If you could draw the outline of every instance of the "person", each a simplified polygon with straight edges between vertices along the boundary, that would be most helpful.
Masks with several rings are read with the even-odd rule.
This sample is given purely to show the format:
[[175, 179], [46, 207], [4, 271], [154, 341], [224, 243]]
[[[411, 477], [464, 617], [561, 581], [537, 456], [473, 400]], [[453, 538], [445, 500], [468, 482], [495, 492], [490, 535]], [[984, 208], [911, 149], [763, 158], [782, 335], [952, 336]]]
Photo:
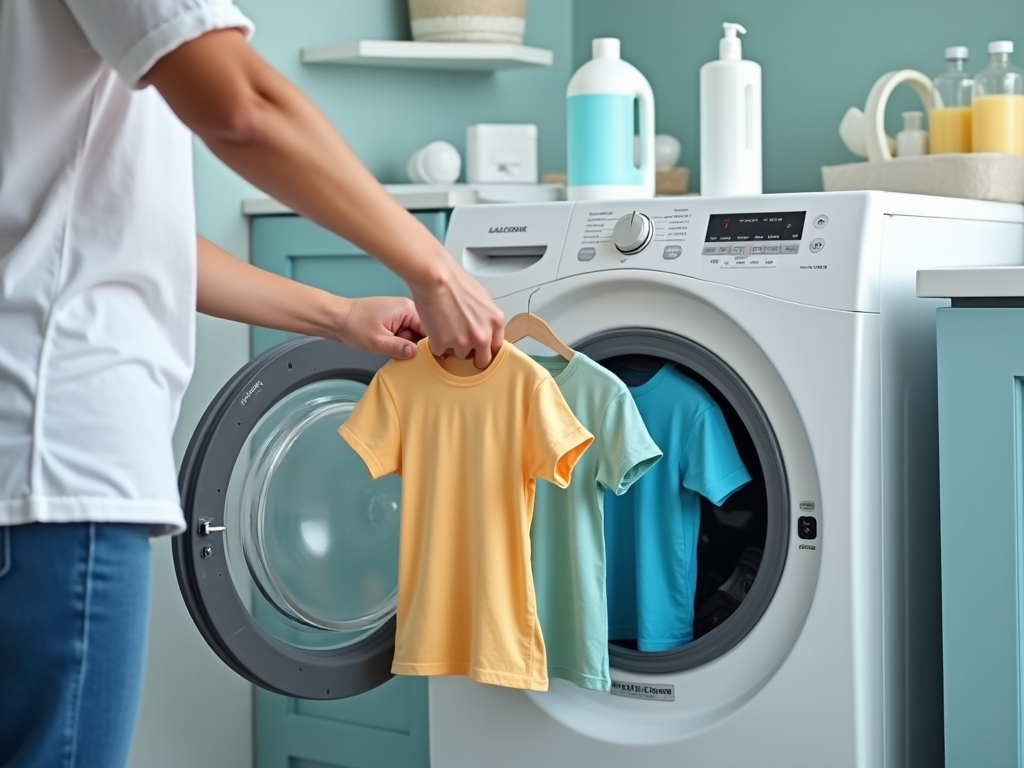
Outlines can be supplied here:
[[[325, 336], [365, 350], [409, 358], [423, 333], [435, 355], [449, 351], [485, 369], [502, 342], [503, 316], [482, 287], [463, 271], [429, 232], [385, 193], [314, 105], [263, 60], [246, 41], [253, 25], [229, 0], [1, 0], [0, 5], [0, 767], [113, 768], [125, 764], [140, 697], [149, 597], [149, 535], [183, 530], [170, 440], [182, 394], [192, 372], [195, 311], [295, 332]], [[190, 131], [237, 173], [295, 211], [363, 248], [407, 282], [413, 298], [345, 299], [262, 272], [195, 236]]]

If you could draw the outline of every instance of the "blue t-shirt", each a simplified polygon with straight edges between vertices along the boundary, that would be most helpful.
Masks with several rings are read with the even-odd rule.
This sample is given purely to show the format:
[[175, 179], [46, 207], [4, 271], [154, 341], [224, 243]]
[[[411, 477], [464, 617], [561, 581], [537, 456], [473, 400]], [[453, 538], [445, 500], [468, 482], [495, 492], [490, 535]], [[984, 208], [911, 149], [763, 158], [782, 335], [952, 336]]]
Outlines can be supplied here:
[[629, 388], [651, 436], [664, 453], [663, 459], [621, 496], [606, 493], [605, 504], [609, 638], [615, 640], [636, 639], [639, 650], [653, 652], [675, 649], [692, 641], [697, 569], [696, 551], [700, 521], [700, 495], [718, 506], [751, 479], [740, 458], [720, 407], [701, 386], [668, 363], [644, 384]]

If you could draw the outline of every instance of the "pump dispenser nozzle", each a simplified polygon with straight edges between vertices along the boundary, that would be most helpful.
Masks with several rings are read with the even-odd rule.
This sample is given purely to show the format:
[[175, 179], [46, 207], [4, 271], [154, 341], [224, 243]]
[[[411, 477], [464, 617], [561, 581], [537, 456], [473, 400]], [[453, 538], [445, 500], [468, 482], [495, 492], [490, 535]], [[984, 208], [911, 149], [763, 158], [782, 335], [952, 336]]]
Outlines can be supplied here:
[[747, 34], [745, 28], [737, 23], [723, 22], [724, 36], [720, 41], [720, 59], [727, 60], [738, 60], [742, 58], [742, 44], [740, 39], [738, 38], [737, 33]]

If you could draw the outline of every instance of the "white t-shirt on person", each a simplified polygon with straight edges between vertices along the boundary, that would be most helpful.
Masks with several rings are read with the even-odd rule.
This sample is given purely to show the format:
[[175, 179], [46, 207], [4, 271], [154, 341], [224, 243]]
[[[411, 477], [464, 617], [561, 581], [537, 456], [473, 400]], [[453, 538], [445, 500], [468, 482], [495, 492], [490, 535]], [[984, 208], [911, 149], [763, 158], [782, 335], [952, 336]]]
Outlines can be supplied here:
[[0, 524], [83, 521], [148, 523], [156, 534], [183, 530], [171, 437], [193, 364], [196, 281], [195, 229], [190, 135], [155, 91], [139, 81], [164, 54], [208, 31], [227, 27], [251, 31], [251, 24], [229, 0], [1, 0], [0, 5]]

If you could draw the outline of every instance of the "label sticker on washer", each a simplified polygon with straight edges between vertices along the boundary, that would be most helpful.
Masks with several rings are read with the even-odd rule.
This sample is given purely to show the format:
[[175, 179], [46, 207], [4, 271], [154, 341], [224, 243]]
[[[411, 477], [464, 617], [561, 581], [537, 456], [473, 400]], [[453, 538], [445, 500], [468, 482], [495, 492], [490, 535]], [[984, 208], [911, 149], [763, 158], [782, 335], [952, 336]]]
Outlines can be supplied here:
[[241, 406], [245, 406], [250, 399], [260, 393], [264, 385], [262, 381], [257, 381], [246, 391], [240, 401], [239, 400]]
[[668, 684], [655, 684], [623, 682], [612, 680], [610, 694], [638, 699], [657, 701], [675, 701], [674, 685]]

